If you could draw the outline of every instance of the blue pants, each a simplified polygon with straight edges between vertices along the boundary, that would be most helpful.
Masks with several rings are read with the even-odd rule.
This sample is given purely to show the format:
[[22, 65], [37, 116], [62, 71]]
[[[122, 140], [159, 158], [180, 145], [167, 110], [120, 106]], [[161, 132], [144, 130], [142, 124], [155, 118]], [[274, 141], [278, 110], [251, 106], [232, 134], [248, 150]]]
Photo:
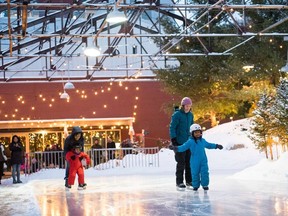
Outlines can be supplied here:
[[201, 184], [202, 187], [207, 187], [209, 184], [209, 172], [208, 163], [206, 162], [197, 162], [195, 160], [191, 167], [193, 167], [192, 170], [192, 184], [193, 188], [199, 188]]
[[13, 164], [12, 167], [12, 174], [13, 182], [16, 182], [16, 178], [17, 176], [17, 181], [20, 181], [20, 168], [21, 164]]

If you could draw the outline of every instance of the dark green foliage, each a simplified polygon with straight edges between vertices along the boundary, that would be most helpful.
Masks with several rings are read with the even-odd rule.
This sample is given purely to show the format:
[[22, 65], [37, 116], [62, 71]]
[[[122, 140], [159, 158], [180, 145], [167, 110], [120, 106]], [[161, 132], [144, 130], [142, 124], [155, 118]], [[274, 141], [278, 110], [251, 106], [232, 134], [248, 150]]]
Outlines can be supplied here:
[[[259, 36], [247, 37], [243, 37], [241, 33], [252, 32], [260, 32], [264, 29], [269, 29], [271, 25], [280, 21], [287, 16], [287, 11], [255, 10], [245, 10], [246, 21], [242, 23], [238, 21], [238, 26], [232, 21], [228, 13], [223, 13], [209, 24], [209, 28], [204, 28], [205, 24], [219, 13], [220, 9], [210, 10], [202, 19], [192, 23], [206, 11], [204, 10], [195, 10], [195, 14], [190, 15], [190, 24], [187, 30], [192, 32], [207, 33], [213, 32], [222, 33], [237, 33], [240, 37], [189, 37], [181, 38], [181, 32], [183, 29], [179, 27], [179, 23], [175, 24], [174, 20], [165, 17], [161, 22], [167, 33], [178, 33], [180, 37], [174, 38], [179, 43], [169, 49], [169, 53], [205, 53], [216, 52], [220, 53], [228, 50], [233, 55], [211, 56], [177, 56], [180, 65], [171, 65], [169, 69], [155, 71], [157, 77], [164, 85], [166, 90], [171, 93], [181, 96], [190, 96], [193, 101], [193, 110], [197, 118], [205, 119], [207, 116], [221, 118], [232, 114], [236, 114], [240, 111], [242, 116], [245, 116], [252, 104], [257, 102], [259, 98], [259, 92], [273, 88], [278, 85], [281, 75], [278, 70], [285, 64], [287, 46], [283, 41], [283, 37], [263, 37]], [[280, 32], [288, 32], [288, 27], [287, 22], [273, 27], [273, 31]], [[160, 47], [170, 42], [173, 38], [164, 38], [156, 41]], [[270, 1], [251, 1], [255, 4], [271, 4]], [[247, 70], [242, 69], [247, 65], [255, 66], [254, 68]], [[207, 3], [207, 1], [191, 1], [191, 4], [195, 3]], [[273, 1], [274, 4], [283, 4], [286, 2], [280, 1]], [[243, 2], [239, 0], [239, 5]], [[235, 0], [233, 3], [238, 4]]]

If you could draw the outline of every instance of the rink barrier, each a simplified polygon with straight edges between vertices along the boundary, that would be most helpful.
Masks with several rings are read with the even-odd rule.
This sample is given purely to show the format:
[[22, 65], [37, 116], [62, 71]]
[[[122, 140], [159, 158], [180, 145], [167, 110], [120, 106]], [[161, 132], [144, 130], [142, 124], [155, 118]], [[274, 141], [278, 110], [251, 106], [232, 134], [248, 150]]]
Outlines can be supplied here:
[[96, 169], [101, 170], [113, 168], [118, 167], [128, 168], [129, 167], [159, 167], [159, 147], [148, 147], [146, 148], [133, 148], [109, 149], [92, 149], [87, 152], [91, 159], [91, 165]]
[[[119, 167], [125, 168], [134, 167], [159, 167], [159, 147], [148, 147], [146, 148], [132, 148], [110, 149], [92, 149], [85, 152], [91, 157], [91, 162], [89, 167], [99, 170], [109, 169]], [[34, 152], [26, 153], [25, 162], [21, 169], [23, 170], [25, 174], [28, 174], [36, 172], [42, 169], [51, 169], [56, 168], [65, 169], [65, 159], [63, 151], [46, 151], [44, 152]]]

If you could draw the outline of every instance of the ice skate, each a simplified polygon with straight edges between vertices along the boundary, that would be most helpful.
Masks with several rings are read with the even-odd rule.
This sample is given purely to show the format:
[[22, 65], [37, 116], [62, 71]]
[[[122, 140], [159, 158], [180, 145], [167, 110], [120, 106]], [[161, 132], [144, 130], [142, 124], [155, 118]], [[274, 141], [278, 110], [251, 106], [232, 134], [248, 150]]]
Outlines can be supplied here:
[[209, 189], [209, 187], [207, 186], [203, 186], [204, 191], [208, 191]]
[[65, 182], [65, 187], [69, 186], [68, 185], [68, 178], [64, 178]]
[[192, 183], [186, 183], [186, 188], [190, 190], [193, 190]]
[[78, 190], [82, 190], [86, 189], [86, 184], [85, 183], [83, 184], [79, 184], [78, 186]]
[[176, 185], [178, 191], [185, 191], [186, 186], [182, 183], [178, 184], [177, 183], [177, 187]]
[[199, 189], [195, 187], [194, 189], [193, 187], [193, 191], [197, 192], [198, 190]]
[[67, 185], [69, 184], [65, 185], [65, 187], [66, 191], [70, 191], [71, 187], [72, 189], [71, 185]]

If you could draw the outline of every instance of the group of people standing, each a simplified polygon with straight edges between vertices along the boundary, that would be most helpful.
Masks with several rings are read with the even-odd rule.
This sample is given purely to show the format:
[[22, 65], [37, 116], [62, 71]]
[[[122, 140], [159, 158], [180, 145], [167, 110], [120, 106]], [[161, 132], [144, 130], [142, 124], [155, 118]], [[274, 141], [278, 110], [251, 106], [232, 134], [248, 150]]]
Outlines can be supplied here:
[[[208, 190], [209, 180], [209, 175], [208, 162], [207, 157], [205, 152], [205, 148], [212, 149], [223, 149], [222, 145], [207, 142], [202, 136], [202, 130], [200, 125], [194, 123], [194, 116], [191, 110], [192, 104], [192, 100], [188, 97], [184, 97], [181, 101], [181, 107], [176, 107], [171, 119], [169, 130], [171, 141], [171, 145], [169, 145], [169, 149], [174, 150], [175, 154], [176, 166], [176, 186], [178, 190], [185, 190], [186, 187], [195, 191], [197, 191], [201, 184], [204, 190]], [[185, 177], [185, 184], [184, 184], [184, 175]]]
[[[102, 151], [94, 151], [98, 149], [98, 150], [103, 148], [101, 144], [100, 145], [99, 140], [100, 139], [96, 138], [93, 145], [91, 147], [93, 157], [94, 161], [94, 166], [100, 164], [104, 156]], [[112, 149], [107, 152], [107, 158], [108, 160], [112, 160], [116, 158], [115, 155], [116, 144], [115, 143], [111, 137], [108, 137], [107, 140], [107, 149]]]

